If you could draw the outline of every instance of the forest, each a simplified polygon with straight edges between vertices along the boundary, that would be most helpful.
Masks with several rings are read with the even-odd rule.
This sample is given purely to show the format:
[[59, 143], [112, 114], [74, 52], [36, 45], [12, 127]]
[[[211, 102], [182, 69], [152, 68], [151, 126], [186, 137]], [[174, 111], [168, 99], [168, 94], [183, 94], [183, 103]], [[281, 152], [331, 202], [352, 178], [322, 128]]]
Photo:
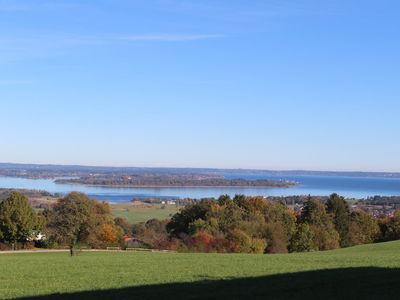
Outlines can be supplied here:
[[310, 197], [305, 203], [301, 211], [294, 211], [282, 202], [273, 202], [260, 197], [247, 197], [239, 194], [232, 199], [226, 195], [222, 195], [216, 200], [206, 199], [189, 203], [171, 218], [164, 220], [153, 219], [143, 223], [131, 225], [124, 218], [114, 218], [109, 204], [90, 199], [84, 194], [74, 192], [67, 195], [54, 204], [41, 211], [37, 212], [30, 206], [26, 197], [18, 192], [13, 192], [0, 203], [0, 235], [1, 249], [11, 249], [33, 247], [55, 248], [74, 247], [106, 248], [110, 246], [127, 247], [125, 243], [127, 239], [135, 241], [135, 247], [190, 252], [282, 253], [327, 250], [362, 244], [400, 239], [400, 210], [391, 217], [384, 216], [376, 218], [362, 211], [350, 211], [349, 206], [343, 197], [333, 194], [325, 201]]

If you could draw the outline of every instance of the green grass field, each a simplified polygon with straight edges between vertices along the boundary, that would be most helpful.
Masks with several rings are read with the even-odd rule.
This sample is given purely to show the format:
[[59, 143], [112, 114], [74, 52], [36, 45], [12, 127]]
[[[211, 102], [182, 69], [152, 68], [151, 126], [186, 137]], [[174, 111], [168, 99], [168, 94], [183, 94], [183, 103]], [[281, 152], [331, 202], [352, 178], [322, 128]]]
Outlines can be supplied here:
[[156, 204], [145, 206], [134, 206], [130, 204], [115, 204], [111, 206], [114, 217], [122, 217], [126, 219], [129, 223], [134, 224], [147, 221], [154, 218], [161, 220], [170, 218], [174, 214], [180, 209], [173, 205], [166, 205], [162, 209], [163, 205]]
[[37, 299], [201, 299], [289, 299], [394, 299], [400, 297], [400, 241], [387, 243], [360, 246], [346, 249], [322, 252], [275, 255], [225, 254], [138, 253], [126, 252], [87, 252], [71, 258], [67, 253], [38, 253], [0, 254], [0, 298], [13, 298], [38, 296]]

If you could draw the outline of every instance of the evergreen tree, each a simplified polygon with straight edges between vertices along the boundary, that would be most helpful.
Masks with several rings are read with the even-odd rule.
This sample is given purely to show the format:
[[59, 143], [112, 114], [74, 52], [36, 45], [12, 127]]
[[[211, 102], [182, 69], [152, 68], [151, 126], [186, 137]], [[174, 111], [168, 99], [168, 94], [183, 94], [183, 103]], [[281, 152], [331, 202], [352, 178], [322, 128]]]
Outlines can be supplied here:
[[339, 234], [340, 238], [340, 243], [341, 247], [345, 247], [349, 246], [349, 234], [350, 216], [350, 212], [348, 204], [343, 197], [336, 194], [332, 194], [329, 198], [326, 204], [327, 212], [332, 215], [333, 221], [335, 228]]
[[339, 243], [340, 237], [338, 233], [335, 229], [333, 224], [332, 219], [327, 213], [324, 204], [319, 200], [309, 198], [309, 200], [305, 204], [303, 208], [302, 214], [300, 219], [302, 223], [308, 224], [313, 232], [314, 240], [315, 247], [319, 250], [325, 250], [334, 249], [339, 247]]

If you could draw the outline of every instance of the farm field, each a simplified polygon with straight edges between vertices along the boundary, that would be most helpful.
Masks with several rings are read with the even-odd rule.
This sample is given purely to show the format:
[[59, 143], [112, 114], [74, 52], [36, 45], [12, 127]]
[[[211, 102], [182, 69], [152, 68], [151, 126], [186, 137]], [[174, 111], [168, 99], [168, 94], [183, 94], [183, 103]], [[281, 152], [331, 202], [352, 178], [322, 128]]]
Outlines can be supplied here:
[[76, 257], [70, 258], [67, 253], [30, 253], [0, 254], [0, 299], [16, 298], [53, 299], [150, 299], [233, 299], [374, 299], [395, 299], [400, 293], [400, 241], [386, 243], [360, 246], [332, 251], [308, 253], [269, 255], [234, 254], [155, 253], [113, 252], [85, 252]]
[[132, 204], [112, 204], [111, 206], [114, 217], [122, 217], [126, 219], [129, 223], [134, 224], [138, 223], [145, 222], [153, 218], [161, 220], [169, 218], [179, 210], [178, 206], [172, 205], [150, 204], [142, 204], [138, 205]]

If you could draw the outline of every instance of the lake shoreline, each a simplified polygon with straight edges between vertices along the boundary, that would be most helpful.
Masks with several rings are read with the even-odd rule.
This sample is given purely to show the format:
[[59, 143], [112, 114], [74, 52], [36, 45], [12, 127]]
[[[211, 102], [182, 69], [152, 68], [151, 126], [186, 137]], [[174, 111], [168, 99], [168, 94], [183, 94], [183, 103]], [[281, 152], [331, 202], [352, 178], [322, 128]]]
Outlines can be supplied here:
[[[340, 176], [292, 176], [286, 179], [299, 184], [293, 186], [283, 187], [231, 186], [227, 187], [195, 186], [178, 187], [166, 186], [136, 186], [132, 187], [122, 186], [101, 186], [95, 185], [55, 183], [53, 179], [32, 179], [13, 177], [0, 176], [0, 188], [19, 189], [27, 189], [47, 191], [52, 194], [60, 194], [64, 195], [73, 191], [82, 192], [102, 200], [110, 202], [127, 202], [134, 198], [177, 198], [181, 199], [190, 198], [194, 199], [209, 198], [217, 198], [221, 195], [227, 194], [233, 197], [236, 194], [244, 194], [248, 196], [290, 196], [297, 195], [328, 196], [333, 193], [337, 193], [347, 198], [361, 199], [377, 195], [386, 196], [400, 196], [400, 179], [388, 178], [352, 178]], [[277, 177], [263, 176], [250, 176], [242, 177], [243, 174], [236, 175], [246, 179], [258, 179], [273, 180]]]
[[186, 186], [184, 185], [180, 186], [164, 185], [160, 186], [156, 185], [104, 185], [88, 184], [75, 182], [73, 183], [59, 183], [54, 181], [55, 184], [60, 185], [78, 185], [90, 187], [111, 188], [131, 188], [133, 189], [138, 188], [158, 189], [156, 188], [171, 189], [186, 189], [184, 188], [194, 189], [198, 188], [201, 189], [205, 189], [220, 188], [225, 189], [236, 188], [240, 189], [244, 188], [257, 189], [262, 189], [285, 188], [293, 188], [299, 186], [300, 184], [296, 184], [285, 186], [284, 185], [280, 186], [244, 186], [246, 185], [240, 186]]

